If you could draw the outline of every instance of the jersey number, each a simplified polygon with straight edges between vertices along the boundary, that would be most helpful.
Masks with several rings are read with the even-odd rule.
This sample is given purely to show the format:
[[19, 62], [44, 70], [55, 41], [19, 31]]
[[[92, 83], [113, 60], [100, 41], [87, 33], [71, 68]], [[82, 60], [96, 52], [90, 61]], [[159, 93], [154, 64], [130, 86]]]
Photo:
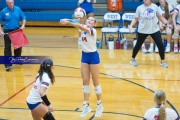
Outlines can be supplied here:
[[88, 42], [87, 41], [86, 37], [82, 37], [82, 41]]

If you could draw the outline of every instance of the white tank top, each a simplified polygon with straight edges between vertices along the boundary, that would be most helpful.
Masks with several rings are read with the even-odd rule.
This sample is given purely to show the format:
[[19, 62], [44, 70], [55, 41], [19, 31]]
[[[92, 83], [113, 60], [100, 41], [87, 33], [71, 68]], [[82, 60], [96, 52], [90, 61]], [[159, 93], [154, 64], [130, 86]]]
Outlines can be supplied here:
[[177, 23], [179, 23], [180, 25], [180, 3], [179, 6], [178, 4], [174, 10], [174, 12], [177, 12], [177, 19], [176, 17]]

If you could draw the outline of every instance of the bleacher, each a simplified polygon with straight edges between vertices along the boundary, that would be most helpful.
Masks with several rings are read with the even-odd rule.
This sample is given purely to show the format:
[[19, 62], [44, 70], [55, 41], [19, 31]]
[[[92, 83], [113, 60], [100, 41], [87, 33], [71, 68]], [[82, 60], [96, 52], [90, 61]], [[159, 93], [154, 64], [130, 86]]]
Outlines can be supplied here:
[[[58, 24], [58, 21], [63, 18], [67, 18], [72, 19], [74, 10], [77, 8], [77, 0], [15, 0], [15, 6], [19, 6], [24, 12], [27, 18], [27, 26], [60, 26], [60, 24]], [[97, 26], [100, 27], [102, 26], [101, 22], [103, 18], [104, 14], [108, 12], [107, 5], [107, 0], [95, 0], [98, 1], [94, 4], [93, 4], [95, 12], [94, 11], [95, 16], [98, 20], [98, 22]], [[117, 12], [122, 13], [128, 11], [135, 11], [138, 5], [142, 4], [142, 1], [140, 0], [122, 0], [123, 7], [124, 8], [120, 11]], [[7, 6], [5, 2], [7, 0], [0, 0], [0, 10]]]

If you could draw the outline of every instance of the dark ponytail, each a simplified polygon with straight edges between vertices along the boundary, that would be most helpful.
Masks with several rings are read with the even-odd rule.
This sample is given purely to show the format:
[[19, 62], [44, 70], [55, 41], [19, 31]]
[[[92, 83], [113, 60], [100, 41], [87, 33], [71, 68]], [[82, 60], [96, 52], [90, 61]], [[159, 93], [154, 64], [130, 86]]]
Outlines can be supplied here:
[[40, 66], [38, 73], [39, 73], [40, 81], [42, 81], [42, 77], [44, 72], [46, 72], [51, 80], [52, 85], [55, 81], [54, 74], [52, 72], [51, 68], [53, 65], [53, 61], [50, 59], [46, 59]]

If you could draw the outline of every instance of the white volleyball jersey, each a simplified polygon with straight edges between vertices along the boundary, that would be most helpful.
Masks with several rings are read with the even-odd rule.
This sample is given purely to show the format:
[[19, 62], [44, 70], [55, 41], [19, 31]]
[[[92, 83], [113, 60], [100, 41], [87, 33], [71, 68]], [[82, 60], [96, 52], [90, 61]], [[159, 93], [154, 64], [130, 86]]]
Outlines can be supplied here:
[[[89, 34], [84, 31], [80, 30], [81, 32], [81, 36], [82, 44], [81, 42], [82, 49], [83, 51], [88, 53], [89, 52], [93, 52], [97, 51], [96, 43], [96, 39], [97, 35], [96, 29], [92, 28], [89, 28], [90, 32], [90, 34]], [[85, 26], [87, 25], [82, 25]]]
[[[165, 18], [165, 11], [160, 4], [159, 9], [162, 17]], [[168, 4], [169, 11], [169, 15], [170, 13], [172, 16], [174, 9], [175, 8], [171, 7], [173, 6]]]
[[[40, 77], [38, 76], [37, 76], [34, 84], [32, 88], [28, 97], [27, 98], [27, 102], [31, 104], [35, 104], [39, 102], [42, 102], [41, 95], [40, 97], [39, 91], [41, 86], [43, 86], [47, 88], [48, 89], [50, 85], [51, 81], [47, 73], [44, 72], [42, 76], [42, 81], [40, 81]], [[47, 90], [46, 91], [47, 93]]]
[[177, 12], [177, 19], [176, 19], [178, 24], [180, 24], [180, 4], [176, 6], [174, 10], [174, 12]]
[[175, 8], [177, 5], [178, 4], [176, 0], [166, 0], [166, 2], [170, 5], [171, 5]]
[[[152, 108], [148, 110], [147, 110], [144, 116], [144, 119], [142, 120], [158, 120], [158, 114], [159, 108]], [[172, 109], [168, 108], [165, 108], [166, 114], [166, 120], [179, 120], [177, 113]]]
[[[159, 9], [160, 13], [162, 17], [163, 17], [166, 22], [168, 22], [170, 19], [167, 20], [165, 17], [165, 11], [160, 4]], [[174, 8], [170, 5], [168, 3], [169, 13], [171, 16], [174, 12]], [[163, 24], [159, 19], [159, 23], [162, 27]], [[172, 21], [171, 24], [173, 24]]]

